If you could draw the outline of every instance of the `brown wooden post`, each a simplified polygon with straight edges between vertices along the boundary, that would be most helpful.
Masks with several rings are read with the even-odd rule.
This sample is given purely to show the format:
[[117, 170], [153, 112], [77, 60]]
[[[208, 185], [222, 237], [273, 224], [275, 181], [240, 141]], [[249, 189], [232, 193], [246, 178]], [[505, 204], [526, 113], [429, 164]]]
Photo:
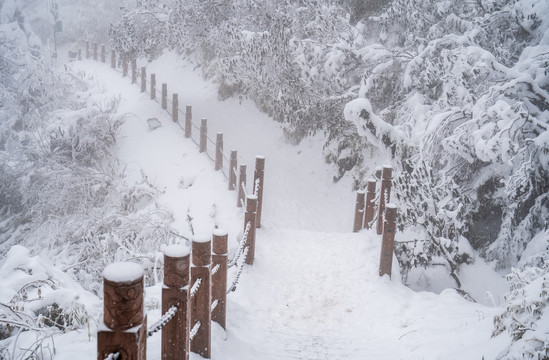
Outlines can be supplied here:
[[156, 97], [156, 78], [155, 74], [151, 74], [150, 85], [151, 100], [154, 100]]
[[191, 137], [192, 127], [192, 106], [188, 105], [186, 106], [185, 119], [185, 136], [186, 138], [190, 138]]
[[144, 291], [143, 268], [135, 263], [125, 262], [127, 263], [116, 263], [108, 265], [103, 272], [104, 282], [104, 309], [103, 324], [97, 334], [97, 360], [103, 360], [111, 353], [119, 353], [121, 359], [146, 360], [147, 317], [144, 313]]
[[161, 341], [162, 345], [162, 349], [161, 360], [188, 360], [189, 356], [189, 325], [188, 321], [189, 289], [190, 265], [190, 255], [188, 249], [181, 245], [169, 245], [164, 252], [164, 283], [162, 289], [162, 314], [165, 314], [172, 306], [176, 306], [178, 310], [175, 315], [162, 329]]
[[106, 62], [106, 51], [105, 46], [103, 43], [101, 46], [101, 62], [104, 63]]
[[385, 204], [390, 202], [390, 197], [392, 174], [392, 166], [388, 165], [384, 165], [382, 173], [382, 182], [381, 182], [378, 213], [377, 224], [376, 230], [378, 235], [381, 235], [383, 231], [383, 216], [385, 209]]
[[191, 331], [200, 322], [199, 326], [194, 337], [190, 343], [190, 350], [195, 353], [200, 355], [205, 358], [211, 358], [211, 277], [210, 273], [211, 253], [211, 241], [209, 238], [204, 240], [200, 239], [194, 239], [192, 243], [191, 291], [190, 310], [191, 317], [190, 324]]
[[394, 250], [394, 241], [396, 226], [396, 221], [397, 209], [395, 204], [389, 203], [386, 206], [386, 210], [383, 234], [382, 241], [382, 246], [381, 250], [379, 272], [380, 276], [387, 274], [391, 276], [392, 263]]
[[239, 180], [237, 184], [238, 189], [237, 196], [237, 207], [242, 207], [244, 204], [245, 199], [246, 177], [246, 167], [245, 163], [240, 165]]
[[111, 51], [111, 68], [114, 69], [116, 68], [116, 53], [114, 49], [112, 50]]
[[365, 205], [365, 194], [363, 190], [358, 190], [357, 193], [354, 219], [353, 232], [357, 232], [361, 230], [363, 226], [364, 213]]
[[224, 329], [226, 329], [226, 307], [227, 285], [227, 267], [228, 235], [226, 231], [220, 230], [219, 229], [214, 231], [213, 235], [212, 256], [212, 307], [215, 306], [212, 310], [212, 321], [216, 322]]
[[97, 42], [94, 42], [93, 45], [93, 60], [96, 61], [98, 60], [98, 46]]
[[141, 91], [142, 93], [146, 91], [146, 67], [142, 67], [141, 70]]
[[124, 77], [126, 77], [128, 74], [128, 62], [125, 55], [122, 59], [123, 76]]
[[256, 160], [254, 174], [254, 178], [253, 187], [254, 185], [253, 193], [258, 197], [257, 209], [256, 228], [261, 228], [261, 219], [263, 199], [264, 177], [265, 160], [265, 156], [256, 156]]
[[236, 150], [232, 150], [230, 155], [229, 176], [229, 190], [234, 190], [236, 189], [237, 169], [237, 152]]
[[216, 148], [215, 165], [215, 169], [216, 171], [222, 169], [223, 165], [223, 133], [217, 133], [216, 142]]
[[80, 48], [78, 48], [78, 53], [77, 51], [78, 56], [77, 54], [77, 58], [80, 62], [82, 59], [82, 52]]
[[249, 222], [250, 226], [246, 242], [245, 248], [248, 248], [248, 250], [245, 261], [246, 264], [252, 265], [255, 257], [255, 245], [256, 223], [257, 200], [257, 196], [253, 195], [248, 195], [246, 199], [246, 210], [244, 222], [244, 230], [245, 232]]
[[90, 57], [90, 48], [89, 44], [90, 46], [88, 39], [86, 42], [86, 59], [89, 59]]
[[173, 95], [172, 104], [172, 117], [173, 121], [177, 123], [178, 121], [179, 110], [178, 105], [178, 94], [174, 93]]
[[132, 84], [137, 83], [137, 66], [136, 59], [132, 59], [131, 62], [132, 80]]
[[375, 201], [376, 181], [373, 179], [369, 179], [367, 185], [367, 190], [365, 204], [366, 209], [365, 212], [363, 228], [370, 229], [373, 221], [375, 209], [374, 210], [375, 206], [374, 199]]
[[161, 103], [162, 109], [166, 110], [167, 108], [167, 83], [163, 83], [161, 89]]
[[201, 121], [200, 134], [199, 151], [200, 153], [208, 151], [207, 150], [207, 119], [203, 118]]

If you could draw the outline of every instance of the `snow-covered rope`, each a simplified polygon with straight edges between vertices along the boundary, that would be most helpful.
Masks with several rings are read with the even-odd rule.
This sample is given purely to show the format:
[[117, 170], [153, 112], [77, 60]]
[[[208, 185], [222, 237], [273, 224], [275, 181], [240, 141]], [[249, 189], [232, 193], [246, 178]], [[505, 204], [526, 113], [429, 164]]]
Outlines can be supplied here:
[[119, 358], [120, 354], [121, 353], [117, 352], [115, 353], [111, 353], [106, 356], [104, 360], [117, 360]]
[[167, 312], [148, 329], [147, 333], [147, 337], [149, 337], [160, 330], [174, 317], [178, 310], [178, 309], [174, 304]]
[[248, 197], [248, 192], [246, 190], [246, 185], [243, 180], [240, 184], [240, 185], [242, 188], [242, 192], [244, 193], [244, 197]]
[[201, 326], [201, 322], [199, 320], [193, 327], [190, 332], [189, 335], [189, 340], [192, 340], [196, 335], [197, 334], [200, 327]]
[[211, 275], [214, 275], [220, 268], [220, 264], [216, 264], [216, 265], [211, 271]]
[[252, 222], [248, 221], [242, 238], [240, 244], [239, 249], [234, 259], [229, 262], [228, 265], [229, 268], [235, 266], [242, 254], [244, 250], [244, 247], [246, 243], [247, 239], [251, 227], [251, 223]]
[[260, 185], [260, 178], [255, 179], [254, 190], [253, 194], [256, 195], [258, 194]]
[[199, 289], [202, 282], [202, 279], [200, 278], [196, 280], [191, 289], [190, 294], [191, 299], [196, 294]]
[[218, 303], [218, 299], [216, 299], [211, 305], [210, 311], [212, 311], [217, 307]]
[[[236, 290], [237, 285], [242, 272], [245, 264], [245, 261], [242, 261], [242, 262], [234, 280], [231, 286], [227, 291], [227, 294]], [[242, 254], [244, 259], [245, 259], [249, 250], [249, 246], [247, 246], [244, 250], [243, 254]]]

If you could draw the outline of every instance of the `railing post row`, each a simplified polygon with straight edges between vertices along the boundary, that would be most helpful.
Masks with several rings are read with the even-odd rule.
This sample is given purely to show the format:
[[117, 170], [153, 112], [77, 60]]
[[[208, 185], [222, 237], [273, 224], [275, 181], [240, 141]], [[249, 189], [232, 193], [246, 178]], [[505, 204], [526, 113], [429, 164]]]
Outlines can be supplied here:
[[172, 306], [176, 306], [178, 310], [175, 315], [162, 329], [161, 340], [161, 360], [188, 360], [189, 356], [189, 325], [188, 321], [189, 289], [190, 263], [190, 255], [188, 249], [181, 245], [169, 245], [164, 252], [164, 283], [162, 289], [162, 314], [165, 314]]
[[190, 350], [195, 353], [200, 355], [205, 358], [211, 358], [211, 276], [210, 272], [211, 256], [211, 240], [209, 239], [193, 239], [192, 245], [191, 289], [198, 286], [193, 296], [192, 292], [190, 303], [191, 307], [190, 312], [191, 313], [190, 328], [192, 328], [200, 322], [200, 325], [194, 337], [190, 343]]
[[377, 225], [376, 229], [379, 236], [383, 233], [383, 216], [385, 209], [385, 204], [390, 202], [391, 183], [392, 177], [392, 166], [388, 165], [384, 165], [382, 172], [382, 180], [380, 189], [379, 204], [378, 212]]
[[122, 57], [122, 61], [123, 73], [123, 77], [126, 77], [128, 74], [128, 61], [125, 55], [123, 56]]
[[265, 156], [256, 156], [256, 159], [254, 175], [254, 193], [257, 197], [257, 211], [256, 224], [256, 228], [261, 228], [261, 219], [263, 200], [264, 177], [265, 161]]
[[141, 93], [144, 93], [146, 90], [146, 67], [142, 67], [141, 70]]
[[[144, 291], [143, 268], [135, 263], [125, 262], [127, 263], [116, 263], [108, 265], [103, 272], [104, 282], [104, 311], [103, 324], [97, 334], [97, 360], [104, 360], [110, 353], [119, 353], [122, 359], [146, 360], [147, 317], [144, 313]], [[128, 329], [136, 329], [131, 331]]]

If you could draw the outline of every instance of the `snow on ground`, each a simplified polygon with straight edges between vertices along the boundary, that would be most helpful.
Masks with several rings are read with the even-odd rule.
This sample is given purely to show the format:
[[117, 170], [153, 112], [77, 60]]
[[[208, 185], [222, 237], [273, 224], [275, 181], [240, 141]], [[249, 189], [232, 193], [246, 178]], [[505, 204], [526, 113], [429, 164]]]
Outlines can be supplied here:
[[[192, 104], [195, 124], [199, 118], [208, 118], [210, 135], [223, 131], [226, 150], [239, 150], [239, 160], [252, 168], [256, 154], [266, 155], [266, 173], [262, 227], [257, 234], [256, 257], [254, 265], [245, 269], [236, 292], [229, 294], [227, 333], [213, 326], [213, 359], [362, 359], [366, 358], [403, 359], [494, 359], [506, 338], [490, 339], [493, 316], [502, 309], [464, 301], [453, 289], [441, 293], [415, 292], [400, 283], [399, 276], [379, 278], [377, 273], [381, 239], [371, 232], [351, 233], [354, 195], [347, 180], [332, 185], [330, 171], [321, 159], [321, 138], [306, 139], [298, 146], [292, 146], [284, 138], [279, 126], [259, 111], [248, 101], [229, 100], [217, 102], [215, 87], [201, 79], [196, 71], [169, 53], [148, 66], [148, 74], [156, 72], [158, 88], [167, 81], [169, 94], [176, 90], [181, 105]], [[221, 172], [214, 172], [212, 163], [195, 145], [157, 104], [106, 65], [84, 60], [70, 65], [105, 92], [106, 97], [122, 94], [120, 113], [127, 113], [118, 144], [119, 158], [127, 167], [128, 181], [139, 181], [142, 173], [164, 193], [155, 205], [173, 210], [177, 231], [189, 233], [188, 214], [192, 219], [193, 228], [200, 233], [211, 233], [215, 225], [228, 230], [233, 251], [242, 226], [242, 210], [237, 208], [235, 194], [226, 190], [227, 183]], [[76, 351], [81, 359], [95, 359], [96, 337], [74, 332], [56, 339], [57, 359], [73, 358]], [[150, 359], [160, 359], [160, 335], [149, 338], [147, 354]], [[147, 289], [147, 304], [160, 303], [160, 285]], [[162, 126], [152, 131], [147, 123], [148, 118], [158, 118]], [[157, 308], [149, 311], [149, 324], [161, 316]], [[393, 273], [399, 273], [395, 264]]]

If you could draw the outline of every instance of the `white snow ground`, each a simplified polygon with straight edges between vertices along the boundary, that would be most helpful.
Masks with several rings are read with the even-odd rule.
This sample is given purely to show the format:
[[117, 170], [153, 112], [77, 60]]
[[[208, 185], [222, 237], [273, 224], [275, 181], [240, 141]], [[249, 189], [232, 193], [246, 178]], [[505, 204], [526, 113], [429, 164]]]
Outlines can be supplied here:
[[[239, 162], [247, 162], [249, 179], [255, 155], [266, 155], [266, 163], [263, 226], [258, 232], [255, 264], [245, 269], [236, 292], [229, 294], [227, 332], [214, 326], [212, 345], [213, 359], [415, 359], [494, 359], [507, 340], [505, 335], [490, 340], [493, 317], [501, 308], [468, 302], [451, 289], [439, 294], [413, 291], [402, 284], [398, 276], [380, 278], [377, 274], [381, 239], [372, 232], [351, 233], [354, 195], [347, 179], [333, 185], [331, 172], [321, 158], [322, 139], [305, 139], [298, 147], [286, 142], [278, 125], [259, 111], [251, 102], [232, 99], [222, 102], [217, 101], [215, 87], [201, 79], [197, 71], [168, 54], [148, 66], [148, 74], [156, 72], [158, 88], [162, 82], [168, 82], [169, 97], [174, 90], [179, 94], [180, 107], [191, 103], [195, 124], [201, 118], [208, 118], [209, 133], [223, 132], [226, 152], [231, 149], [239, 150]], [[137, 180], [142, 169], [149, 180], [166, 191], [155, 205], [171, 209], [175, 216], [175, 225], [180, 232], [189, 233], [187, 214], [191, 215], [195, 232], [209, 234], [215, 225], [228, 230], [233, 251], [242, 226], [242, 210], [237, 208], [235, 194], [226, 190], [227, 182], [220, 172], [214, 172], [212, 162], [203, 154], [199, 154], [197, 146], [183, 136], [183, 132], [158, 105], [108, 66], [90, 61], [83, 61], [70, 64], [74, 71], [82, 74], [108, 97], [121, 95], [120, 113], [128, 113], [117, 145], [121, 162], [127, 166], [128, 181]], [[82, 330], [56, 337], [56, 359], [95, 359], [96, 337]], [[488, 281], [495, 298], [501, 295], [501, 280], [480, 265], [466, 270], [477, 295], [487, 289], [482, 281]], [[160, 335], [155, 335], [148, 340], [148, 359], [160, 359]], [[147, 289], [147, 304], [159, 304], [160, 285]], [[161, 128], [152, 131], [147, 124], [148, 118], [159, 118]], [[161, 316], [158, 309], [149, 310], [149, 324]], [[392, 273], [399, 274], [395, 265]]]

